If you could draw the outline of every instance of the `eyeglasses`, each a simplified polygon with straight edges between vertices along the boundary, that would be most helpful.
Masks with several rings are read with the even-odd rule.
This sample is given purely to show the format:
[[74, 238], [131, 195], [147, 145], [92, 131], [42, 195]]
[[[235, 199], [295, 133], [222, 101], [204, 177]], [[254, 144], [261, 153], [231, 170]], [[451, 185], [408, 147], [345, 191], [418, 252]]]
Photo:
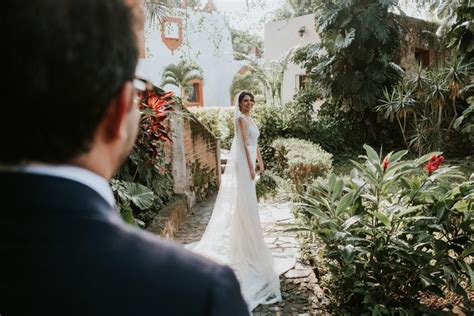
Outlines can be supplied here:
[[136, 76], [135, 76], [133, 80], [133, 85], [136, 90], [141, 92], [153, 90], [153, 86], [152, 82], [145, 79], [140, 78]]
[[153, 84], [149, 81], [135, 76], [133, 80], [133, 87], [135, 88], [135, 92], [133, 101], [135, 105], [139, 104], [141, 100], [143, 91], [144, 92], [153, 90]]

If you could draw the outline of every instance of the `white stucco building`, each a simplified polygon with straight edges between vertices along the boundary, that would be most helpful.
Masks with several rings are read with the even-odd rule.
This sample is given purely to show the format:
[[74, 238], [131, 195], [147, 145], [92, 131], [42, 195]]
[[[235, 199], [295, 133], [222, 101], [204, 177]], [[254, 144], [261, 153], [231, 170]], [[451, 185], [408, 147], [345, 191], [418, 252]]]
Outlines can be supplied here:
[[[301, 47], [311, 43], [320, 43], [320, 38], [316, 31], [314, 25], [315, 17], [314, 13], [289, 19], [271, 22], [265, 24], [264, 47], [264, 58], [268, 61], [281, 60], [293, 48]], [[289, 62], [284, 73], [282, 88], [282, 104], [292, 100], [297, 91], [301, 88], [306, 77], [304, 69], [293, 63]], [[315, 101], [315, 111], [321, 105], [322, 101]]]
[[202, 68], [203, 82], [197, 81], [193, 83], [192, 92], [194, 96], [193, 101], [189, 105], [194, 106], [217, 107], [231, 106], [230, 89], [234, 76], [243, 65], [243, 62], [234, 60], [230, 29], [225, 17], [213, 9], [205, 11], [195, 11], [187, 7], [186, 9], [176, 9], [173, 14], [162, 24], [153, 28], [145, 27], [145, 42], [146, 58], [140, 60], [137, 73], [145, 78], [150, 80], [156, 85], [180, 95], [179, 89], [170, 85], [162, 86], [162, 75], [164, 67], [170, 64], [177, 64], [181, 59], [193, 61]]

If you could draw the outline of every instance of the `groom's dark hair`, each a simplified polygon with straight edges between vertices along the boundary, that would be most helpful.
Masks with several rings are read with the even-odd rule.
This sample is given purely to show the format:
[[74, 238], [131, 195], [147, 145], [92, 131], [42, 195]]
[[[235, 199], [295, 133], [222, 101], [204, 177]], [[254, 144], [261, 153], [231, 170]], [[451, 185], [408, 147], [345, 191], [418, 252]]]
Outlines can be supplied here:
[[7, 82], [4, 92], [4, 105], [0, 119], [0, 164], [16, 164], [29, 161], [38, 161], [52, 163], [64, 163], [89, 150], [94, 134], [110, 103], [126, 81], [133, 79], [138, 57], [137, 38], [133, 28], [132, 8], [122, 0], [6, 0], [2, 14], [6, 30], [7, 38], [3, 51], [2, 66], [4, 78]]

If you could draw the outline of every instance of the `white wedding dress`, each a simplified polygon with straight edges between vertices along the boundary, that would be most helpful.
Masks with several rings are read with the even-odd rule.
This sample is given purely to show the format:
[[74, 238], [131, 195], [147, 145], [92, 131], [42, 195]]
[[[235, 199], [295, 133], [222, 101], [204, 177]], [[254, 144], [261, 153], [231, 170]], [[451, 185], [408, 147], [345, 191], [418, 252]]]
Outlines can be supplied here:
[[275, 266], [272, 255], [265, 243], [259, 217], [255, 183], [250, 177], [244, 146], [238, 120], [241, 116], [247, 123], [246, 127], [247, 143], [253, 165], [255, 167], [259, 130], [253, 121], [236, 110], [234, 119], [235, 135], [230, 152], [210, 221], [200, 241], [186, 246], [193, 251], [211, 259], [230, 266], [235, 272], [240, 284], [242, 294], [251, 312], [258, 304], [269, 304], [281, 301], [280, 285], [278, 275], [290, 269], [294, 265], [295, 259], [278, 257], [278, 266]]

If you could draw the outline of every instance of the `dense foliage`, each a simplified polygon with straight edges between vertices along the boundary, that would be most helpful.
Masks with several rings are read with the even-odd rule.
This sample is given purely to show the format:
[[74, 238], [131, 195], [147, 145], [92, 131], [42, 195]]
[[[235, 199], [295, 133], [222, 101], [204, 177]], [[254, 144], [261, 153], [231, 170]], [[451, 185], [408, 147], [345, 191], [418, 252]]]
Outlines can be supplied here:
[[294, 61], [303, 66], [310, 78], [314, 90], [329, 103], [345, 112], [351, 111], [362, 112], [377, 105], [378, 99], [382, 97], [384, 88], [391, 86], [400, 79], [400, 67], [394, 63], [400, 44], [400, 30], [396, 19], [389, 11], [397, 1], [367, 0], [344, 1], [322, 0], [315, 5], [316, 28], [321, 37], [321, 43], [313, 43], [301, 49], [295, 54]]
[[190, 90], [193, 80], [203, 80], [202, 69], [198, 64], [185, 60], [181, 60], [176, 64], [170, 64], [166, 66], [163, 70], [162, 79], [162, 86], [171, 85], [179, 88], [181, 94], [179, 95], [183, 98], [190, 98]]
[[275, 171], [285, 178], [289, 179], [292, 183], [294, 191], [300, 193], [304, 191], [306, 185], [310, 183], [318, 177], [326, 177], [332, 170], [332, 155], [323, 150], [319, 145], [300, 139], [291, 138], [289, 139], [277, 139], [271, 144], [275, 151]]
[[[390, 93], [386, 91], [382, 103], [377, 109], [385, 115], [383, 116], [391, 121], [396, 120], [407, 148], [412, 148], [420, 155], [431, 151], [448, 149], [457, 154], [473, 154], [474, 143], [470, 142], [468, 137], [461, 137], [453, 128], [456, 118], [468, 107], [467, 98], [474, 93], [474, 86], [472, 80], [474, 64], [470, 64], [456, 58], [453, 58], [439, 69], [426, 70], [420, 67], [417, 73], [411, 74]], [[469, 119], [469, 113], [466, 113], [466, 123]], [[468, 124], [463, 131], [467, 132]]]
[[127, 222], [144, 226], [164, 204], [169, 198], [172, 193], [173, 180], [171, 176], [171, 166], [165, 156], [164, 146], [171, 141], [171, 133], [167, 124], [168, 115], [173, 109], [173, 104], [177, 101], [171, 93], [165, 93], [156, 88], [142, 94], [141, 107], [142, 114], [138, 136], [132, 152], [127, 159], [112, 181], [112, 186], [120, 213]]
[[445, 158], [438, 153], [431, 153], [416, 160], [402, 160], [408, 151], [391, 152], [383, 158], [370, 147], [365, 145], [366, 153], [363, 163], [353, 162], [355, 167], [349, 177], [340, 178], [332, 175], [327, 179], [317, 179], [304, 196], [305, 203], [299, 209], [306, 219], [304, 225], [294, 230], [308, 231], [320, 238], [325, 246], [326, 265], [333, 276], [330, 289], [339, 308], [355, 315], [409, 315], [421, 313], [417, 298], [421, 291], [443, 296], [448, 290], [464, 296], [466, 307], [469, 303], [466, 291], [473, 289], [474, 275], [472, 266], [474, 249], [474, 177], [465, 182], [456, 167], [442, 166]]
[[248, 55], [251, 51], [251, 50], [255, 48], [263, 55], [263, 40], [258, 36], [251, 34], [247, 32], [231, 28], [231, 36], [234, 54], [235, 59], [238, 60], [244, 59], [244, 56]]

